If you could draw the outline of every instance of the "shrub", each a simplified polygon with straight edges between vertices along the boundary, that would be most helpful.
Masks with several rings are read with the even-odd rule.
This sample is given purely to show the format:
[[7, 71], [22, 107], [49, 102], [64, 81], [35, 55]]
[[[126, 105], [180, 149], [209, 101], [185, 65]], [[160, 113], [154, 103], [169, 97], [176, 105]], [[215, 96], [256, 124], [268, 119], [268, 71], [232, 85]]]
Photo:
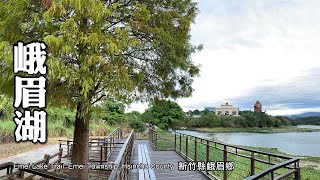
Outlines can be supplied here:
[[129, 126], [133, 129], [140, 131], [138, 132], [143, 132], [145, 129], [145, 125], [143, 121], [137, 119], [133, 119], [129, 121]]

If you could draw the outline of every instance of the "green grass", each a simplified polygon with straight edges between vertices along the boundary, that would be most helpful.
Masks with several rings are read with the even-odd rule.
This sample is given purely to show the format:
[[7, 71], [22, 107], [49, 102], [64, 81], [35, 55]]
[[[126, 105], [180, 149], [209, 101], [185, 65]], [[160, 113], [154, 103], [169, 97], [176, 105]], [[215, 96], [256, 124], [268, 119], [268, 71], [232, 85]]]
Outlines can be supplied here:
[[0, 120], [0, 127], [1, 133], [12, 132], [13, 132], [16, 126], [15, 122], [13, 120], [11, 121]]
[[162, 130], [158, 128], [157, 131], [157, 139], [158, 139], [155, 144], [156, 146], [156, 150], [174, 150], [174, 136], [171, 132]]
[[320, 172], [319, 170], [315, 170], [314, 168], [308, 166], [306, 167], [302, 167], [301, 170], [301, 179], [304, 180], [315, 180], [320, 179]]
[[[56, 119], [48, 119], [47, 124], [47, 132], [49, 137], [73, 137], [74, 129], [74, 125], [67, 126], [63, 117], [62, 120], [59, 120], [55, 118]], [[14, 142], [13, 135], [14, 137], [14, 133], [16, 126], [15, 122], [12, 120], [0, 120], [0, 142], [4, 142], [6, 143], [10, 142]], [[112, 126], [111, 126], [104, 122], [91, 120], [90, 125], [90, 136], [105, 136], [109, 134], [116, 127]]]

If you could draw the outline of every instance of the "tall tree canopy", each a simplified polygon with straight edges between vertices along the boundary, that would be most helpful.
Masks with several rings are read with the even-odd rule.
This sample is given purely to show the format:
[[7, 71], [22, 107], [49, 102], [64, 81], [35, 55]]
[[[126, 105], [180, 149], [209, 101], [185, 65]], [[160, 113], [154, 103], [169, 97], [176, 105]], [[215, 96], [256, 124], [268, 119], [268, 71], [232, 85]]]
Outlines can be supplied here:
[[92, 117], [95, 118], [101, 119], [112, 125], [121, 123], [126, 120], [125, 111], [125, 104], [122, 102], [120, 102], [110, 98], [110, 99], [105, 100], [102, 105], [99, 105], [94, 108], [93, 109], [92, 113]]
[[[197, 13], [196, 3], [191, 0], [168, 0], [164, 1], [152, 0], [144, 1], [138, 0], [44, 0], [6, 0], [0, 2], [0, 71], [1, 75], [0, 94], [13, 94], [12, 51], [12, 45], [19, 40], [26, 42], [42, 40], [48, 44], [48, 51], [47, 97], [48, 103], [55, 105], [66, 104], [77, 108], [74, 138], [74, 150], [72, 154], [72, 163], [81, 164], [88, 162], [88, 136], [90, 112], [90, 106], [105, 96], [134, 100], [149, 100], [167, 97], [176, 98], [190, 96], [192, 92], [192, 78], [200, 73], [198, 67], [193, 64], [190, 58], [191, 54], [202, 47], [190, 45], [190, 25], [194, 20]], [[73, 171], [73, 176], [83, 180], [87, 178], [87, 170]]]
[[173, 126], [180, 121], [182, 121], [186, 118], [182, 109], [176, 102], [164, 100], [159, 100], [150, 104], [148, 109], [147, 109], [143, 115], [144, 122], [145, 121], [146, 121], [158, 126], [162, 129], [168, 129], [168, 128]]

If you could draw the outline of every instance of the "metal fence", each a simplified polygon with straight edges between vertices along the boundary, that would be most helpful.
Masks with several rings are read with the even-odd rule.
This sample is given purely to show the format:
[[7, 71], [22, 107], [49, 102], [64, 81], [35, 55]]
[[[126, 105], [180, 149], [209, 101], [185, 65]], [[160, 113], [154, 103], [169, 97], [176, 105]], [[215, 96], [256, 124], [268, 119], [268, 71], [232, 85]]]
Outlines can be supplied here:
[[[210, 170], [207, 169], [200, 171], [212, 179], [244, 179], [248, 180], [261, 179], [292, 179], [299, 180], [300, 176], [299, 159], [281, 155], [269, 153], [226, 144], [205, 139], [181, 133], [175, 132], [174, 135], [174, 150], [188, 161], [192, 161], [198, 163], [203, 163], [207, 165], [208, 163], [213, 162], [223, 164], [223, 167], [219, 169], [217, 166]], [[151, 136], [156, 136], [157, 134]]]
[[166, 132], [157, 132], [153, 129], [149, 129], [149, 132], [148, 139], [152, 147], [156, 150], [161, 150], [159, 151], [168, 150], [174, 150], [174, 136], [173, 134], [169, 134]]
[[[299, 159], [282, 155], [264, 152], [226, 144], [205, 139], [181, 133], [175, 132], [171, 134], [166, 132], [166, 133], [156, 131], [152, 129], [149, 129], [149, 141], [155, 150], [174, 150], [190, 163], [194, 163], [194, 167], [205, 166], [205, 168], [197, 169], [211, 179], [244, 179], [248, 180], [261, 179], [294, 179], [299, 180], [300, 176]], [[222, 168], [217, 166], [218, 163], [223, 164]], [[208, 163], [211, 167], [208, 169]]]

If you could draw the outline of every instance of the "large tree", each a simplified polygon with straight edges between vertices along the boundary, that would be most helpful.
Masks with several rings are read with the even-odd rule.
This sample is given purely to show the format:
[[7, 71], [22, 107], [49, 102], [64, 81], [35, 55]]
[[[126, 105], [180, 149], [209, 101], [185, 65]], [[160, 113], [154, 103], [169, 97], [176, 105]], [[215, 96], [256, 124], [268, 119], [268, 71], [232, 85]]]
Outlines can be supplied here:
[[[190, 45], [190, 25], [194, 20], [197, 13], [196, 3], [191, 0], [168, 0], [164, 1], [154, 0], [59, 0], [2, 0], [0, 4], [0, 70], [2, 74], [0, 82], [0, 94], [13, 94], [12, 51], [12, 45], [19, 40], [26, 42], [37, 40], [45, 41], [48, 46], [47, 100], [50, 105], [66, 104], [75, 107], [77, 111], [75, 124], [74, 139], [74, 145], [71, 162], [75, 164], [84, 164], [88, 162], [88, 149], [90, 106], [105, 97], [112, 97], [133, 100], [150, 100], [171, 97], [175, 98], [190, 96], [192, 91], [192, 78], [199, 73], [198, 67], [193, 64], [189, 56], [201, 47]], [[80, 179], [87, 179], [88, 170], [74, 170], [71, 175]]]
[[144, 121], [146, 121], [155, 125], [162, 129], [166, 129], [166, 130], [170, 127], [172, 127], [178, 123], [184, 121], [185, 117], [184, 113], [181, 107], [175, 102], [168, 100], [157, 100], [149, 105], [149, 108], [144, 112], [143, 117]]
[[117, 101], [113, 99], [108, 99], [104, 101], [103, 104], [94, 107], [92, 113], [93, 117], [101, 119], [108, 123], [112, 125], [117, 124], [121, 124], [125, 119], [126, 118], [125, 113], [125, 104], [122, 102]]

